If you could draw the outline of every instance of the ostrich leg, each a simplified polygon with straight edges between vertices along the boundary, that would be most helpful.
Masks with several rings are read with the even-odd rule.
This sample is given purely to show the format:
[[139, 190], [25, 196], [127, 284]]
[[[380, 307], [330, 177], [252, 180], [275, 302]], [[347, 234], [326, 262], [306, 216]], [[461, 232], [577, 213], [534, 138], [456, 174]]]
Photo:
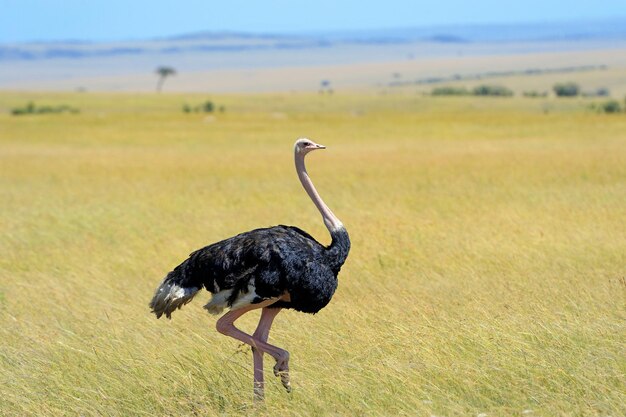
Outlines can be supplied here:
[[231, 310], [219, 319], [216, 324], [216, 329], [223, 334], [234, 338], [258, 350], [262, 353], [267, 353], [273, 357], [277, 362], [274, 368], [274, 372], [276, 376], [280, 376], [284, 387], [290, 392], [291, 388], [289, 381], [288, 370], [289, 353], [285, 350], [269, 344], [254, 337], [240, 330], [234, 326], [234, 322], [245, 313], [256, 309], [266, 307], [276, 302], [278, 299], [271, 299], [258, 304], [249, 305], [245, 307], [235, 310]]
[[[263, 359], [264, 353], [255, 347], [252, 347], [254, 367], [254, 385], [255, 399], [260, 400], [264, 400], [264, 376]], [[267, 342], [271, 326], [275, 317], [281, 309], [279, 308], [270, 308], [266, 307], [262, 309], [260, 320], [257, 328], [253, 334], [252, 337], [263, 342]]]

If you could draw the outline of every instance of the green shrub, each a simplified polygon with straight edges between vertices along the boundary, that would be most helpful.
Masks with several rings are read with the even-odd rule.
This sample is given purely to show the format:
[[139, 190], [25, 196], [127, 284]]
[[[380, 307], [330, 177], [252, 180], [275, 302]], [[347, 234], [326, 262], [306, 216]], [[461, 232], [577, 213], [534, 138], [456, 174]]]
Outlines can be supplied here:
[[[187, 104], [183, 104], [182, 110], [184, 113], [199, 112], [211, 113], [215, 110], [215, 106], [213, 102], [209, 100], [199, 105], [193, 107]], [[217, 109], [221, 112], [225, 112], [225, 106], [221, 106]]]
[[11, 114], [14, 115], [21, 115], [26, 114], [28, 113], [26, 109], [24, 108], [14, 108], [11, 110]]
[[464, 87], [443, 86], [441, 87], [437, 87], [432, 90], [430, 95], [437, 96], [444, 96], [448, 95], [461, 96], [469, 95], [471, 93]]
[[80, 111], [67, 105], [49, 106], [51, 105], [36, 106], [33, 102], [29, 102], [23, 107], [14, 108], [10, 111], [12, 115], [39, 114], [62, 113], [77, 113]]
[[558, 83], [553, 86], [553, 90], [557, 96], [562, 97], [571, 97], [579, 95], [580, 91], [580, 87], [576, 83], [570, 82], [565, 83]]
[[474, 95], [481, 96], [493, 96], [508, 97], [513, 96], [513, 91], [504, 86], [492, 85], [481, 85], [474, 88], [472, 92]]
[[617, 100], [609, 100], [609, 101], [602, 103], [597, 106], [597, 108], [600, 112], [607, 113], [618, 113], [622, 111], [622, 108], [620, 104]]
[[598, 89], [591, 91], [584, 91], [580, 93], [584, 97], [609, 97], [610, 95], [610, 91], [606, 88], [598, 88]]
[[549, 92], [543, 91], [545, 92], [531, 91], [526, 91], [522, 93], [524, 97], [534, 98], [547, 97], [548, 93]]
[[214, 108], [214, 104], [210, 101], [206, 101], [202, 106], [202, 111], [210, 113], [211, 112], [213, 112]]

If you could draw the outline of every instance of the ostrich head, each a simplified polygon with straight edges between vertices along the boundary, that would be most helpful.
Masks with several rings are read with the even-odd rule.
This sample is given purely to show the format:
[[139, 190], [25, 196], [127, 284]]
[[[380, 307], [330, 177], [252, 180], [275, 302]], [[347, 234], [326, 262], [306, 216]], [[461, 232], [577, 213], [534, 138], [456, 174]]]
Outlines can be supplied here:
[[311, 151], [319, 149], [325, 149], [326, 147], [322, 145], [318, 144], [307, 138], [299, 138], [295, 143], [294, 147], [296, 153], [306, 154]]

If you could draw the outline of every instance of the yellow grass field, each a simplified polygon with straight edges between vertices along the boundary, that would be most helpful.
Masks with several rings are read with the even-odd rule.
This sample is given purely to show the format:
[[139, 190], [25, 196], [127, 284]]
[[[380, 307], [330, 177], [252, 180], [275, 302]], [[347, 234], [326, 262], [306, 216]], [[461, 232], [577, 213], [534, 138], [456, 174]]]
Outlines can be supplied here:
[[[626, 415], [626, 116], [592, 113], [582, 99], [429, 98], [412, 94], [301, 94], [231, 95], [2, 93], [0, 102], [0, 416], [196, 416], [241, 415], [294, 416], [615, 416]], [[215, 319], [201, 308], [209, 296], [205, 292], [167, 321], [150, 315], [148, 303], [162, 277], [195, 249], [245, 230], [282, 223], [300, 226], [326, 244], [330, 238], [315, 208], [301, 188], [293, 169], [292, 143], [303, 134], [329, 147], [308, 157], [308, 170], [323, 198], [348, 228], [353, 246], [332, 302], [316, 316], [281, 311], [269, 341], [290, 351], [293, 392], [288, 395], [271, 372], [271, 360], [266, 359], [266, 404], [256, 406], [252, 399], [252, 356], [250, 350], [214, 331]], [[70, 104], [81, 113], [11, 116], [10, 109], [32, 100], [41, 105]], [[209, 97], [226, 112], [183, 114], [181, 106], [200, 104]], [[250, 314], [238, 323], [252, 331], [259, 314]]]

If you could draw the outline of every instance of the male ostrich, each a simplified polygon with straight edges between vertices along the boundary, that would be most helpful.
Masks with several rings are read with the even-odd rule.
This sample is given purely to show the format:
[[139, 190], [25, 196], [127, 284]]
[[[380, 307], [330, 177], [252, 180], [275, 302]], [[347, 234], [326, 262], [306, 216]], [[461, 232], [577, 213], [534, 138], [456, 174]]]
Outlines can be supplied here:
[[[332, 243], [326, 248], [307, 233], [296, 227], [283, 225], [252, 230], [202, 248], [190, 254], [189, 258], [168, 274], [158, 288], [149, 306], [159, 319], [164, 314], [170, 319], [172, 312], [190, 301], [202, 287], [212, 293], [212, 299], [204, 307], [212, 314], [219, 314], [226, 306], [231, 309], [216, 322], [216, 327], [219, 332], [252, 346], [254, 370], [254, 391], [256, 399], [262, 399], [264, 395], [263, 354], [267, 353], [276, 360], [274, 371], [287, 391], [291, 391], [288, 370], [289, 352], [267, 343], [271, 325], [275, 317], [282, 308], [288, 308], [307, 313], [316, 313], [329, 303], [337, 286], [337, 276], [347, 257], [350, 247], [349, 236], [344, 226], [321, 199], [306, 171], [304, 158], [310, 151], [326, 148], [304, 137], [295, 141], [295, 165], [298, 176], [305, 190], [319, 211], [332, 238]], [[252, 335], [247, 334], [235, 327], [234, 322], [245, 313], [256, 309], [262, 309], [258, 327]]]

